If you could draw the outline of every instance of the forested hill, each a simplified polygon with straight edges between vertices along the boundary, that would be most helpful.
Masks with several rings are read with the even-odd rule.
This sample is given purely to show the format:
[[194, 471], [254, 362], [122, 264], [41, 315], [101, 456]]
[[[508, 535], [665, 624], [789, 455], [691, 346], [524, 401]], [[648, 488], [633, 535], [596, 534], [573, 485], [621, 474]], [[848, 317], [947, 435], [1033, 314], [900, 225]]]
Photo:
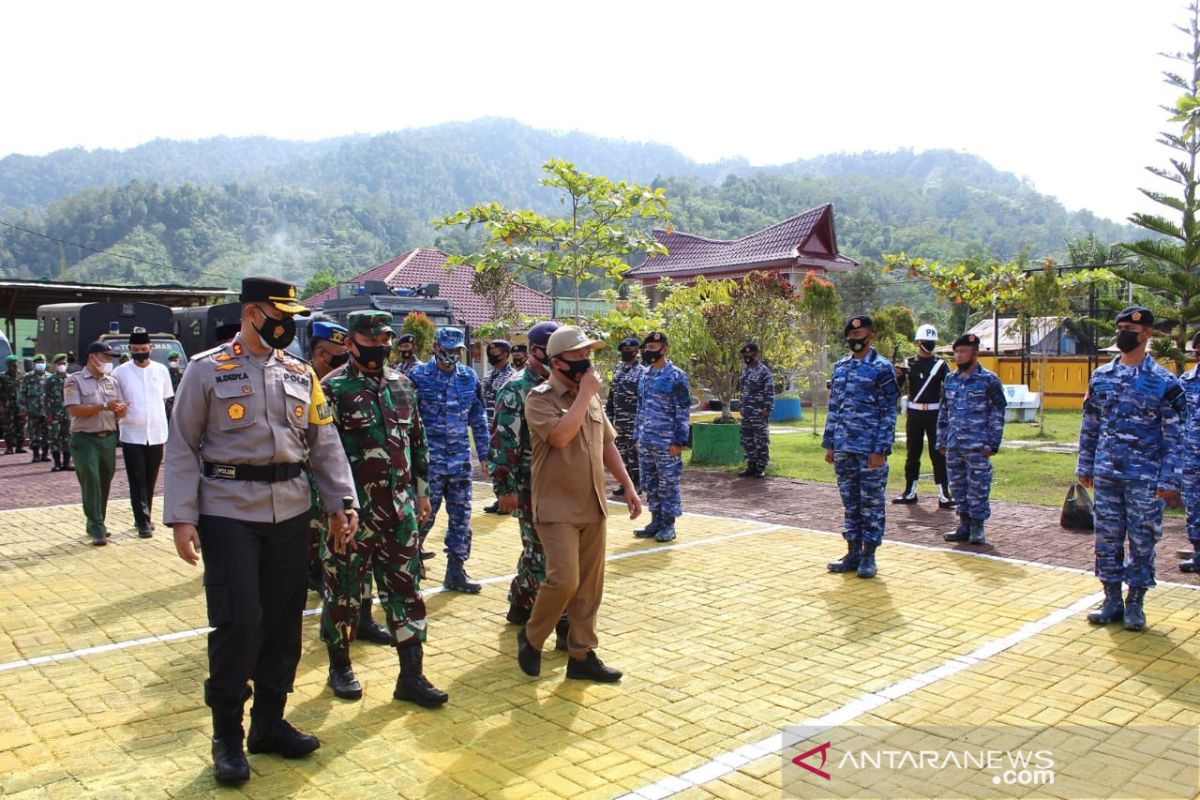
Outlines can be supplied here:
[[42, 157], [10, 157], [0, 160], [0, 220], [42, 235], [0, 226], [0, 275], [116, 282], [231, 283], [246, 274], [267, 269], [303, 283], [318, 269], [347, 277], [413, 246], [439, 246], [454, 252], [471, 246], [460, 232], [435, 231], [429, 221], [474, 202], [493, 201], [554, 212], [557, 198], [539, 186], [539, 165], [549, 157], [565, 157], [591, 172], [617, 179], [656, 183], [666, 188], [677, 229], [722, 239], [747, 234], [814, 205], [834, 202], [840, 248], [859, 260], [897, 249], [942, 260], [984, 254], [1007, 260], [1027, 246], [1034, 257], [1062, 253], [1066, 241], [1092, 232], [1108, 243], [1133, 237], [1131, 229], [1083, 212], [1070, 213], [1054, 199], [976, 157], [948, 151], [842, 154], [768, 167], [753, 167], [741, 160], [699, 165], [668, 146], [608, 140], [580, 133], [554, 134], [498, 118], [374, 136], [300, 143], [258, 138], [180, 142], [158, 141], [127, 151], [63, 151]]

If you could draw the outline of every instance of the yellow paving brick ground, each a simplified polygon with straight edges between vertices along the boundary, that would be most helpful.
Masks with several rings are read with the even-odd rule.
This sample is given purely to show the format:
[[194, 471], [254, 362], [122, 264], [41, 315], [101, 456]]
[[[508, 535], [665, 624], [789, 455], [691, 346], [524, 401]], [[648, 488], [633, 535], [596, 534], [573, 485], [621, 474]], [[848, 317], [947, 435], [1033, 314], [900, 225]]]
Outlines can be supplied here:
[[[613, 797], [704, 764], [719, 756], [978, 648], [1096, 591], [1095, 579], [1074, 573], [899, 546], [881, 549], [881, 574], [874, 582], [827, 574], [823, 563], [842, 552], [841, 539], [813, 532], [688, 515], [673, 549], [631, 557], [656, 545], [631, 538], [628, 519], [611, 521], [607, 578], [601, 621], [601, 656], [627, 673], [621, 685], [603, 686], [563, 680], [564, 654], [547, 651], [541, 679], [526, 678], [515, 666], [515, 628], [504, 623], [506, 580], [490, 582], [479, 596], [437, 594], [429, 599], [428, 676], [452, 696], [448, 707], [432, 712], [390, 700], [397, 667], [392, 649], [356, 644], [353, 656], [366, 696], [358, 704], [334, 700], [324, 685], [326, 663], [311, 615], [305, 622], [305, 648], [288, 714], [293, 723], [320, 736], [324, 746], [310, 759], [297, 762], [252, 755], [253, 778], [240, 792], [252, 797]], [[14, 797], [206, 796], [215, 792], [208, 755], [209, 718], [200, 701], [206, 662], [203, 636], [193, 636], [0, 671], [0, 793]], [[855, 722], [942, 723], [1011, 722], [1058, 723], [1200, 722], [1200, 594], [1177, 587], [1151, 592], [1147, 634], [1093, 628], [1074, 617], [990, 659], [878, 708]], [[205, 624], [200, 571], [179, 561], [166, 534], [140, 541], [131, 531], [128, 509], [113, 507], [115, 537], [106, 549], [86, 545], [78, 506], [0, 513], [0, 664], [195, 629]], [[520, 550], [515, 521], [478, 514], [470, 571], [476, 579], [507, 575]], [[779, 796], [780, 763], [774, 755], [677, 797]], [[426, 587], [440, 580], [440, 557]]]

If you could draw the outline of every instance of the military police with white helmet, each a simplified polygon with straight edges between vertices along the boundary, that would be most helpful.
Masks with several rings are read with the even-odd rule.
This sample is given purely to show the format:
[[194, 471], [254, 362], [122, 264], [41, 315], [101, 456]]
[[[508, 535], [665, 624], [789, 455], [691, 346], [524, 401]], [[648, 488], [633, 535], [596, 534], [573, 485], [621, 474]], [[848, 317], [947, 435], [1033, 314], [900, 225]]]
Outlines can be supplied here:
[[905, 401], [906, 421], [906, 435], [905, 492], [899, 497], [892, 500], [893, 504], [912, 504], [917, 502], [917, 486], [920, 474], [921, 457], [927, 440], [935, 481], [938, 487], [940, 509], [951, 509], [956, 506], [949, 493], [945, 457], [935, 448], [935, 441], [942, 384], [950, 369], [943, 359], [934, 354], [939, 334], [934, 326], [922, 323], [917, 329], [914, 340], [918, 348], [918, 356], [906, 360], [905, 366], [896, 368], [897, 380], [902, 390], [908, 389]]

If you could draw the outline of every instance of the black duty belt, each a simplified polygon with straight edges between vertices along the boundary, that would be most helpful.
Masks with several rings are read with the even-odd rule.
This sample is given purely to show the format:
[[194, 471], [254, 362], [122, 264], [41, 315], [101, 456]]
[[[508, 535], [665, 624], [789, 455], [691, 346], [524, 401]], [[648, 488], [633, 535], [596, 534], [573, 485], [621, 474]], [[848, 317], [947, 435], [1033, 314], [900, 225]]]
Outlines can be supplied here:
[[273, 482], [280, 482], [290, 480], [300, 476], [303, 471], [303, 463], [275, 463], [264, 465], [257, 465], [239, 464], [235, 465], [221, 464], [204, 461], [203, 466], [203, 476], [216, 479]]

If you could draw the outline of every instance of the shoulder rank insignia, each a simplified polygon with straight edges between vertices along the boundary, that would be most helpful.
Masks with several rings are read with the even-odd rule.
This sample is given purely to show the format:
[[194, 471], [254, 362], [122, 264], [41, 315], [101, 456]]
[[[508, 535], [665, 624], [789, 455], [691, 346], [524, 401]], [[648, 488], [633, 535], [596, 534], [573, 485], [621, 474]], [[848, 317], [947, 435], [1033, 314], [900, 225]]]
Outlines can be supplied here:
[[232, 352], [234, 356], [242, 356], [244, 353], [244, 349], [239, 341], [232, 344]]

